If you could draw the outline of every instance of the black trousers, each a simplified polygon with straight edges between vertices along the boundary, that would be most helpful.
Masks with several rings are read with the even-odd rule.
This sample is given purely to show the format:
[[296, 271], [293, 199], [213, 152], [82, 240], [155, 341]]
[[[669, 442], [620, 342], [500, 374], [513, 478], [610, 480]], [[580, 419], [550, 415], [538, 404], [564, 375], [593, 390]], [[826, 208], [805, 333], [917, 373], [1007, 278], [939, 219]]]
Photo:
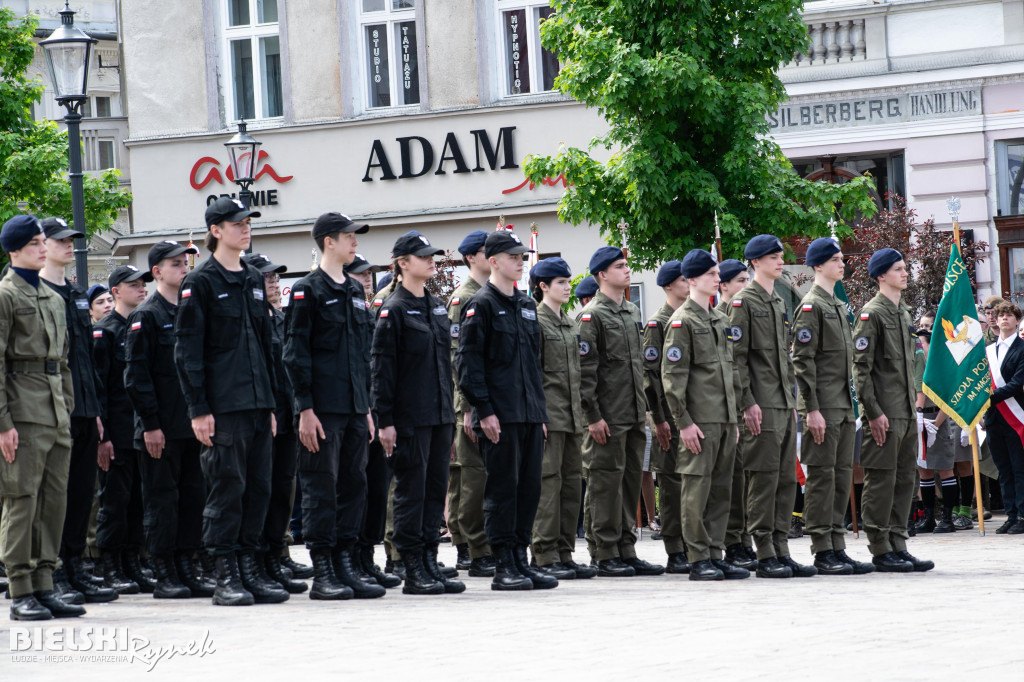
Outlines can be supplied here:
[[366, 415], [343, 415], [325, 414], [319, 416], [326, 438], [319, 440], [319, 452], [313, 454], [300, 445], [298, 460], [298, 477], [302, 495], [302, 531], [308, 549], [313, 550], [337, 548], [350, 549], [356, 544], [362, 527], [366, 506], [366, 471], [369, 435]]
[[292, 508], [292, 492], [295, 480], [299, 444], [297, 432], [276, 435], [273, 440], [273, 446], [270, 499], [264, 527], [263, 540], [264, 547], [270, 550], [275, 556], [280, 555], [285, 546], [284, 536], [291, 518]]
[[61, 556], [65, 558], [81, 556], [85, 548], [98, 471], [97, 460], [98, 432], [96, 417], [71, 418], [71, 429], [72, 445], [67, 490], [67, 502], [63, 530], [61, 538]]
[[385, 537], [388, 500], [388, 490], [391, 480], [391, 471], [382, 447], [377, 439], [369, 444], [366, 471], [367, 490], [365, 515], [358, 543], [362, 547], [372, 547], [382, 542]]
[[271, 488], [272, 435], [269, 409], [215, 415], [215, 433], [212, 447], [203, 446], [201, 454], [202, 469], [207, 483], [207, 496], [203, 516], [203, 542], [207, 550], [215, 556], [236, 552], [255, 552], [260, 550]]
[[206, 499], [206, 486], [200, 460], [201, 444], [193, 439], [167, 440], [160, 458], [155, 460], [147, 451], [139, 453], [144, 512], [144, 523], [147, 551], [152, 555], [165, 555], [178, 551], [192, 552], [202, 546], [203, 509]]
[[988, 428], [990, 451], [994, 462], [998, 470], [998, 480], [1004, 508], [1008, 518], [1024, 518], [1024, 455], [1024, 447], [1018, 434], [999, 414], [992, 419]]
[[443, 520], [445, 502], [447, 493], [451, 446], [454, 435], [453, 425], [447, 424], [437, 426], [417, 427], [412, 435], [398, 438], [390, 461], [395, 477], [395, 491], [393, 501], [393, 515], [394, 531], [391, 543], [402, 556], [436, 546], [439, 541], [440, 524]]
[[133, 449], [115, 449], [114, 458], [110, 463], [109, 470], [105, 472], [100, 470], [99, 510], [97, 516], [96, 541], [97, 547], [102, 551], [140, 548], [143, 541], [143, 512], [140, 465], [140, 453]]
[[543, 432], [541, 424], [514, 424], [502, 423], [499, 441], [495, 445], [480, 430], [476, 429], [487, 474], [484, 495], [485, 529], [490, 545], [523, 546], [531, 544], [533, 525], [540, 497], [543, 453]]

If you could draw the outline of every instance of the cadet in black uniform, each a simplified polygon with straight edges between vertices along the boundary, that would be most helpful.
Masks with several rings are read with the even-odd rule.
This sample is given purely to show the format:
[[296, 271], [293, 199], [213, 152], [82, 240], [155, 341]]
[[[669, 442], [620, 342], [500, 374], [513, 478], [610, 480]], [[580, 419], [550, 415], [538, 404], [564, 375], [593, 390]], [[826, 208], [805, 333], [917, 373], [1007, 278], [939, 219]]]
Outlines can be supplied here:
[[155, 598], [213, 597], [215, 584], [211, 578], [200, 579], [193, 558], [202, 545], [202, 515], [205, 502], [205, 484], [200, 463], [200, 445], [191, 427], [187, 406], [174, 362], [175, 336], [174, 332], [179, 288], [188, 271], [187, 256], [198, 251], [172, 241], [160, 241], [149, 250], [147, 264], [157, 284], [156, 289], [127, 319], [125, 386], [135, 412], [134, 446], [141, 454], [140, 464], [146, 545], [156, 576]]
[[222, 196], [206, 209], [207, 246], [213, 255], [185, 277], [180, 289], [176, 328], [175, 361], [196, 437], [204, 446], [201, 461], [208, 488], [203, 518], [203, 542], [216, 562], [217, 586], [213, 599], [215, 605], [241, 605], [287, 601], [289, 594], [268, 576], [257, 558], [269, 500], [276, 383], [273, 360], [271, 321], [265, 307], [265, 289], [261, 273], [241, 261], [241, 253], [249, 246], [251, 237], [250, 217], [261, 215], [246, 208], [240, 201]]
[[434, 256], [445, 254], [415, 230], [399, 237], [393, 249], [395, 275], [389, 295], [379, 314], [372, 346], [373, 406], [378, 419], [379, 439], [395, 473], [395, 489], [393, 503], [394, 530], [393, 543], [406, 567], [405, 594], [464, 593], [464, 583], [444, 577], [437, 564], [439, 529], [443, 518], [448, 479], [448, 470], [455, 423], [450, 351], [450, 324], [444, 303], [425, 290], [425, 283], [435, 274]]
[[279, 274], [287, 270], [286, 266], [273, 263], [264, 254], [246, 254], [242, 260], [256, 269], [263, 277], [267, 292], [266, 309], [271, 321], [274, 365], [277, 378], [277, 389], [275, 393], [275, 415], [277, 423], [277, 431], [273, 439], [272, 453], [270, 498], [263, 530], [264, 565], [269, 576], [291, 594], [303, 593], [308, 589], [308, 585], [300, 580], [295, 580], [284, 573], [281, 560], [286, 547], [284, 539], [291, 516], [293, 487], [295, 483], [298, 442], [292, 422], [292, 394], [283, 363], [283, 351], [285, 332], [285, 314], [274, 307], [272, 301], [280, 298]]
[[146, 297], [145, 283], [153, 280], [151, 275], [131, 265], [116, 267], [107, 280], [115, 300], [114, 310], [94, 326], [93, 334], [93, 355], [98, 377], [102, 385], [100, 393], [103, 434], [98, 450], [98, 462], [100, 469], [100, 508], [98, 513], [96, 539], [100, 550], [105, 584], [123, 594], [152, 593], [156, 584], [142, 572], [139, 553], [143, 540], [141, 486], [138, 451], [134, 448], [134, 412], [124, 384], [127, 317]]
[[548, 421], [539, 356], [541, 329], [534, 300], [514, 287], [522, 277], [523, 254], [531, 251], [512, 232], [497, 231], [488, 236], [483, 249], [491, 265], [491, 279], [463, 307], [456, 363], [459, 388], [472, 406], [473, 427], [481, 447], [487, 473], [484, 504], [486, 533], [496, 560], [496, 571], [492, 583], [493, 590], [523, 590], [557, 588], [558, 580], [529, 566], [526, 549], [529, 545], [540, 494], [544, 441], [543, 426]]
[[41, 280], [60, 295], [65, 307], [69, 348], [68, 359], [74, 392], [74, 407], [71, 417], [72, 450], [68, 479], [67, 502], [60, 554], [64, 566], [54, 574], [55, 587], [61, 592], [65, 591], [65, 579], [74, 589], [84, 594], [87, 602], [107, 602], [117, 598], [117, 592], [103, 586], [99, 579], [95, 583], [82, 567], [82, 554], [85, 548], [89, 520], [97, 478], [96, 456], [99, 436], [97, 419], [100, 415], [100, 402], [97, 390], [98, 381], [92, 359], [92, 325], [87, 294], [82, 286], [65, 281], [65, 268], [74, 261], [74, 238], [85, 236], [81, 231], [71, 229], [62, 218], [46, 218], [42, 222], [46, 238], [46, 264], [40, 272]]
[[284, 361], [294, 389], [300, 443], [298, 474], [302, 494], [303, 534], [314, 563], [314, 584], [309, 597], [316, 599], [375, 598], [387, 592], [376, 581], [364, 582], [356, 562], [355, 548], [362, 526], [366, 502], [366, 469], [368, 444], [373, 437], [370, 397], [369, 347], [372, 339], [372, 319], [360, 284], [344, 274], [344, 265], [354, 260], [357, 243], [355, 235], [368, 232], [369, 226], [355, 223], [340, 213], [326, 213], [316, 219], [311, 233], [323, 255], [319, 268], [293, 285], [288, 317]]

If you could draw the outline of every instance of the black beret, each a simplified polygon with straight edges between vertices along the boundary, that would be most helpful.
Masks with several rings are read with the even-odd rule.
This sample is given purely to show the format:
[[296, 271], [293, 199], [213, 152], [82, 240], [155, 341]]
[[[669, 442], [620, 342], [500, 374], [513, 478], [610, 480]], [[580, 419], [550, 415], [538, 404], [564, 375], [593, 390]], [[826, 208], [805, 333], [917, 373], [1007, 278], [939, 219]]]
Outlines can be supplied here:
[[708, 251], [701, 249], [692, 249], [684, 258], [681, 265], [681, 271], [683, 276], [689, 278], [695, 278], [704, 274], [716, 265], [716, 261]]
[[458, 246], [458, 252], [464, 256], [476, 254], [483, 246], [488, 236], [487, 232], [480, 230], [476, 230], [467, 235]]
[[886, 273], [895, 264], [903, 259], [902, 254], [897, 250], [890, 248], [884, 248], [874, 253], [869, 260], [868, 267], [868, 273], [871, 278], [876, 278]]
[[596, 250], [590, 260], [589, 267], [590, 272], [595, 275], [604, 270], [616, 261], [626, 258], [620, 247], [605, 246]]
[[829, 260], [832, 256], [841, 251], [841, 247], [837, 241], [831, 238], [822, 237], [816, 239], [808, 246], [805, 259], [805, 264], [810, 267], [820, 265]]
[[594, 297], [598, 291], [598, 286], [593, 276], [587, 276], [580, 281], [575, 290], [574, 293], [577, 298]]
[[571, 270], [565, 260], [559, 257], [552, 257], [539, 261], [530, 271], [530, 276], [531, 280], [536, 280], [559, 277], [571, 277]]
[[742, 272], [747, 271], [747, 266], [737, 259], [727, 259], [722, 261], [719, 267], [720, 282], [726, 282], [730, 281]]
[[44, 233], [41, 223], [33, 214], [20, 214], [6, 221], [0, 233], [0, 246], [7, 253], [19, 250], [25, 246], [38, 234]]
[[656, 284], [662, 288], [672, 283], [682, 275], [681, 263], [677, 260], [672, 260], [663, 264], [657, 273]]
[[744, 250], [744, 255], [749, 261], [758, 258], [774, 253], [784, 251], [783, 243], [774, 235], [762, 234], [751, 239], [746, 246]]

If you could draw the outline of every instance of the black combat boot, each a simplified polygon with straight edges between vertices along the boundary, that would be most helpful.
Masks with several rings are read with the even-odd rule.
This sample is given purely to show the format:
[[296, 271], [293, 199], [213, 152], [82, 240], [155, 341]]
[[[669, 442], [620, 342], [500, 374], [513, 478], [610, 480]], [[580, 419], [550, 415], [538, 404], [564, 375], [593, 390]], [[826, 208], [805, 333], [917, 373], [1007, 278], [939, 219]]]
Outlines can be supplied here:
[[156, 581], [146, 575], [137, 549], [127, 549], [122, 554], [122, 564], [127, 578], [139, 585], [141, 593], [150, 594], [154, 592]]
[[314, 568], [310, 566], [297, 562], [291, 558], [287, 548], [287, 546], [281, 559], [281, 563], [283, 567], [291, 571], [293, 578], [301, 580], [309, 579], [314, 577]]
[[597, 561], [597, 567], [598, 576], [603, 577], [633, 577], [637, 574], [634, 568], [626, 563], [618, 557]]
[[280, 603], [288, 600], [289, 594], [280, 586], [263, 573], [261, 566], [254, 552], [244, 552], [239, 554], [238, 563], [241, 580], [246, 590], [251, 593], [256, 603]]
[[935, 531], [937, 526], [934, 516], [934, 512], [932, 508], [926, 508], [923, 510], [924, 516], [915, 526], [916, 533], [931, 533]]
[[118, 599], [118, 592], [110, 587], [105, 587], [97, 586], [88, 581], [78, 579], [78, 573], [77, 569], [81, 562], [81, 558], [71, 558], [64, 561], [64, 567], [68, 581], [73, 589], [83, 594], [87, 603], [103, 603], [112, 601]]
[[779, 558], [774, 556], [758, 561], [756, 572], [756, 576], [760, 578], [793, 578], [793, 570], [788, 566], [780, 562]]
[[953, 522], [953, 506], [944, 504], [943, 506], [942, 517], [938, 523], [932, 522], [933, 532], [937, 534], [942, 533], [954, 533], [957, 529]]
[[71, 587], [67, 575], [63, 566], [54, 570], [52, 577], [55, 592], [59, 598], [66, 603], [80, 605], [85, 603], [85, 595]]
[[385, 573], [374, 562], [374, 546], [364, 546], [359, 548], [359, 555], [363, 571], [373, 577], [380, 586], [387, 588], [393, 588], [402, 585], [402, 580], [397, 575]]
[[86, 610], [82, 606], [66, 603], [59, 598], [56, 593], [51, 590], [33, 592], [34, 596], [40, 605], [49, 610], [54, 618], [77, 617], [85, 614]]
[[685, 552], [669, 553], [666, 568], [666, 572], [670, 574], [688, 574], [691, 569], [691, 565], [688, 561]]
[[531, 579], [520, 572], [517, 567], [513, 551], [510, 546], [492, 546], [495, 559], [495, 572], [491, 585], [491, 590], [502, 591], [514, 591], [531, 590], [535, 587]]
[[254, 596], [245, 587], [242, 582], [235, 553], [225, 554], [214, 558], [217, 577], [217, 585], [212, 601], [214, 605], [236, 606], [251, 605], [255, 603]]
[[722, 559], [711, 559], [713, 566], [721, 571], [726, 580], [732, 580], [745, 579], [750, 576], [750, 571], [730, 563]]
[[216, 588], [216, 581], [212, 581], [206, 577], [199, 575], [196, 565], [192, 559], [191, 552], [185, 551], [181, 551], [174, 553], [173, 566], [176, 570], [177, 576], [183, 585], [189, 589], [192, 597], [212, 597]]
[[535, 555], [531, 560], [529, 566], [532, 570], [538, 571], [551, 576], [559, 580], [571, 580], [576, 578], [576, 574], [574, 570], [565, 566], [557, 561], [542, 566], [538, 564]]
[[472, 562], [469, 552], [468, 545], [467, 543], [456, 544], [457, 554], [456, 568], [461, 571], [469, 570]]
[[879, 572], [887, 572], [908, 573], [914, 571], [914, 565], [910, 562], [903, 559], [894, 552], [889, 552], [882, 555], [872, 557], [873, 564]]
[[24, 621], [35, 620], [50, 620], [53, 616], [51, 611], [40, 603], [34, 595], [30, 594], [19, 597], [14, 597], [10, 609], [10, 616], [11, 620], [20, 620]]
[[353, 595], [353, 590], [340, 582], [335, 575], [330, 550], [319, 550], [313, 549], [310, 554], [313, 564], [314, 577], [312, 588], [310, 592], [310, 600], [338, 600], [351, 599]]
[[513, 548], [513, 553], [516, 567], [519, 572], [532, 581], [534, 589], [552, 589], [558, 587], [558, 579], [552, 575], [536, 570], [530, 566], [527, 556], [527, 551], [525, 546], [520, 545]]
[[875, 566], [871, 563], [857, 561], [849, 556], [844, 549], [835, 551], [834, 553], [837, 558], [852, 567], [854, 575], [861, 575], [871, 573], [875, 571]]
[[123, 574], [121, 562], [121, 553], [117, 551], [101, 551], [100, 563], [103, 573], [105, 586], [114, 590], [119, 594], [136, 594], [140, 592], [140, 585]]
[[404, 552], [402, 562], [405, 567], [405, 576], [402, 590], [403, 594], [418, 595], [437, 595], [445, 593], [445, 585], [427, 570], [424, 550]]
[[151, 560], [157, 578], [155, 588], [153, 592], [154, 598], [161, 599], [180, 599], [203, 596], [210, 597], [214, 595], [213, 590], [204, 595], [194, 594], [179, 578], [179, 573], [170, 555], [152, 555]]
[[472, 558], [468, 572], [469, 577], [495, 577], [495, 559], [491, 556]]
[[778, 557], [778, 559], [783, 565], [789, 567], [792, 571], [793, 577], [804, 578], [817, 576], [817, 569], [813, 566], [803, 565], [795, 561], [790, 555]]
[[853, 566], [846, 563], [837, 557], [833, 550], [826, 550], [815, 553], [814, 567], [823, 575], [849, 575], [853, 574]]
[[[386, 594], [386, 589], [378, 585], [374, 580], [372, 584], [363, 581], [354, 569], [355, 558], [351, 549], [343, 548], [333, 550], [332, 555], [335, 574], [339, 581], [352, 589], [356, 599], [380, 598]], [[408, 565], [406, 569], [408, 573]]]
[[738, 567], [746, 569], [749, 571], [757, 569], [758, 563], [757, 558], [751, 559], [746, 549], [742, 544], [737, 543], [726, 547], [725, 560]]
[[268, 552], [263, 557], [264, 564], [266, 572], [270, 579], [276, 582], [290, 594], [299, 594], [304, 592], [308, 589], [308, 585], [302, 581], [291, 579], [285, 575], [278, 556], [274, 553]]
[[561, 562], [563, 566], [574, 571], [577, 579], [590, 579], [596, 577], [597, 573], [597, 568], [587, 565], [580, 564], [571, 559], [568, 560]]
[[464, 583], [444, 576], [437, 563], [437, 553], [438, 549], [436, 545], [434, 546], [425, 548], [423, 554], [423, 566], [429, 576], [433, 578], [443, 586], [445, 594], [458, 594], [466, 591], [466, 587]]
[[902, 560], [911, 564], [914, 572], [925, 572], [934, 568], [935, 563], [929, 560], [922, 560], [915, 557], [905, 550], [901, 551], [897, 551], [896, 554]]
[[714, 565], [710, 559], [706, 559], [691, 563], [691, 568], [689, 574], [689, 580], [694, 581], [713, 581], [724, 580], [724, 572]]

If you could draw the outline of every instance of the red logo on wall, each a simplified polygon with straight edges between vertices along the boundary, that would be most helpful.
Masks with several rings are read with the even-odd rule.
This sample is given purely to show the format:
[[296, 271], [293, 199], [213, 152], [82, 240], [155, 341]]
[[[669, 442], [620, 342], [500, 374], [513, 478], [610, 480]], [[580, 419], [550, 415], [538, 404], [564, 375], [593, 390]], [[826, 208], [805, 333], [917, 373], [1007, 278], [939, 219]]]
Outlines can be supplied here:
[[[556, 178], [546, 177], [541, 182], [542, 185], [554, 187], [561, 183], [564, 188], [567, 188], [569, 184], [563, 174], [559, 174]], [[521, 184], [502, 191], [502, 194], [510, 194], [526, 188], [532, 191], [537, 185], [526, 178]]]
[[[204, 156], [196, 161], [190, 172], [190, 183], [193, 189], [201, 190], [213, 181], [224, 185], [224, 179], [219, 169], [220, 161], [210, 156]], [[259, 164], [269, 157], [268, 151], [260, 150], [258, 154], [257, 166], [258, 170], [255, 176], [255, 180], [259, 180], [262, 176], [267, 175], [277, 182], [282, 184], [291, 180], [294, 176], [280, 176], [272, 166], [268, 163]], [[234, 182], [233, 172], [229, 165], [225, 174], [229, 182]], [[204, 170], [206, 171], [202, 178], [198, 177]], [[241, 161], [247, 161], [244, 155]]]

